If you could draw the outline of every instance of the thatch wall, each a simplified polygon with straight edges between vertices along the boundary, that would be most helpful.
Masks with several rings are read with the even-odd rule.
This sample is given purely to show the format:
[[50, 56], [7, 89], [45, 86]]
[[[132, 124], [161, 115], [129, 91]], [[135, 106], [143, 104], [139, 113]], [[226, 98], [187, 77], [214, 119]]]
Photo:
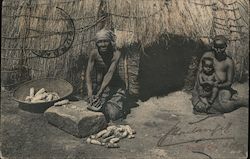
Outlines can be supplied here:
[[154, 42], [159, 40], [160, 35], [165, 34], [172, 34], [179, 35], [199, 41], [200, 39], [207, 45], [215, 35], [224, 35], [229, 39], [227, 52], [232, 56], [235, 61], [236, 65], [237, 80], [242, 80], [244, 72], [248, 71], [248, 61], [247, 61], [249, 54], [249, 22], [248, 20], [249, 2], [244, 0], [209, 0], [205, 1], [197, 0], [161, 0], [153, 1], [149, 0], [133, 1], [114, 0], [110, 2], [109, 12], [111, 12], [113, 22], [116, 29], [119, 30], [128, 31], [121, 39], [122, 44], [127, 44], [135, 41], [141, 43], [143, 47], [150, 45]]
[[[49, 1], [20, 1], [20, 4], [13, 5], [13, 2], [5, 1], [3, 5], [3, 23], [2, 30], [3, 34], [2, 43], [2, 57], [7, 57], [2, 60], [2, 67], [6, 67], [6, 64], [13, 63], [15, 64], [7, 65], [10, 70], [14, 67], [18, 69], [20, 65], [28, 67], [28, 71], [32, 79], [47, 77], [54, 77], [67, 79], [77, 87], [81, 84], [82, 80], [80, 78], [86, 64], [86, 59], [89, 51], [94, 47], [93, 40], [95, 33], [95, 25], [92, 24], [95, 22], [96, 17], [95, 13], [97, 12], [98, 4], [91, 1], [86, 0], [75, 2], [63, 3], [60, 1], [49, 3]], [[40, 58], [35, 56], [31, 51], [56, 49], [60, 44], [60, 40], [62, 39], [63, 33], [68, 31], [65, 25], [66, 22], [56, 7], [59, 7], [63, 9], [73, 18], [76, 30], [74, 42], [69, 51], [65, 54], [57, 58], [49, 59]], [[10, 48], [14, 48], [11, 50], [7, 50]], [[13, 60], [14, 57], [18, 60]], [[10, 6], [16, 6], [11, 8]], [[23, 64], [20, 64], [21, 60]]]
[[[55, 77], [67, 79], [77, 88], [82, 85], [87, 58], [89, 53], [95, 46], [93, 39], [95, 34], [98, 29], [97, 26], [101, 21], [97, 16], [100, 0], [67, 0], [63, 1], [59, 0], [4, 0], [2, 8], [2, 14], [1, 70], [1, 74], [5, 81], [0, 83], [9, 84], [17, 83], [28, 78], [34, 79], [45, 77]], [[229, 40], [228, 52], [232, 55], [237, 65], [237, 74], [242, 76], [248, 64], [248, 37], [249, 25], [248, 18], [248, 1], [242, 0], [215, 0], [216, 4], [211, 0], [204, 1], [198, 0], [107, 0], [105, 4], [107, 14], [109, 17], [108, 23], [115, 31], [117, 35], [117, 43], [118, 47], [123, 48], [128, 52], [133, 52], [128, 61], [130, 76], [129, 83], [137, 83], [137, 79], [139, 63], [139, 55], [145, 53], [144, 49], [158, 41], [161, 35], [177, 35], [198, 41], [201, 39], [206, 43], [216, 34], [222, 34], [227, 36]], [[57, 58], [46, 59], [35, 56], [31, 51], [44, 50], [51, 50], [56, 49], [67, 31], [66, 20], [61, 16], [56, 7], [59, 7], [66, 11], [74, 21], [76, 31], [74, 42], [69, 51], [65, 54]], [[139, 49], [134, 49], [133, 44], [137, 44]], [[172, 41], [171, 36], [165, 41]]]

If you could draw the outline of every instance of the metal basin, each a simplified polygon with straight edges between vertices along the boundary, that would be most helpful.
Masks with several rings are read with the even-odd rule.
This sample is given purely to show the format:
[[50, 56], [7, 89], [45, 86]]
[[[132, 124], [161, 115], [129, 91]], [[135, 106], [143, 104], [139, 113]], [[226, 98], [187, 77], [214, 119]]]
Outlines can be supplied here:
[[[72, 94], [73, 90], [73, 86], [68, 82], [67, 81], [62, 79], [49, 78], [45, 78], [43, 79], [33, 80], [26, 82], [22, 84], [17, 88], [16, 89], [13, 94], [13, 99], [19, 103], [19, 108], [20, 108], [26, 111], [37, 113], [42, 113], [48, 108], [54, 105], [54, 103], [60, 100], [64, 99]], [[29, 92], [31, 87], [34, 87], [35, 91], [36, 92], [42, 88], [45, 88], [46, 91], [51, 92], [56, 92], [59, 94], [60, 98], [56, 100], [48, 101], [50, 102], [36, 103], [32, 103], [25, 101], [25, 99], [28, 95], [29, 97]]]

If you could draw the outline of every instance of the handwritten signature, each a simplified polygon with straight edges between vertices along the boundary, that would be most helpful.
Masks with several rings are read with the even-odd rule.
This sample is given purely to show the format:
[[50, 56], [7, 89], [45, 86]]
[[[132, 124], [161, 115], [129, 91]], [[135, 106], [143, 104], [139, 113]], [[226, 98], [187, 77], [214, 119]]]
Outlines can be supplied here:
[[190, 131], [184, 131], [177, 125], [181, 122], [178, 122], [164, 135], [158, 140], [157, 145], [159, 147], [170, 146], [183, 144], [192, 142], [196, 142], [196, 143], [200, 141], [211, 140], [220, 140], [231, 139], [235, 139], [232, 137], [224, 137], [214, 138], [216, 137], [210, 138], [203, 138], [191, 140], [184, 141], [176, 143], [167, 144], [163, 145], [164, 141], [171, 135], [175, 136], [187, 134], [191, 134], [199, 132], [210, 132], [210, 136], [212, 136], [216, 133], [218, 132], [222, 132], [225, 134], [226, 134], [232, 125], [232, 124], [233, 123], [229, 122], [224, 126], [218, 124], [213, 128], [212, 129], [206, 128], [200, 128], [196, 127], [194, 128]]

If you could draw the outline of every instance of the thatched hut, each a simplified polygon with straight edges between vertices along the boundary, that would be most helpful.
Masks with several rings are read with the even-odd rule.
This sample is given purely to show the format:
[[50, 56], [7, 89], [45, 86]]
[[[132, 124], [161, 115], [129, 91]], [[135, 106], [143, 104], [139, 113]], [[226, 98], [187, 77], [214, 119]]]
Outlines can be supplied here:
[[[114, 30], [117, 36], [117, 44], [125, 54], [125, 60], [121, 60], [120, 70], [124, 73], [124, 61], [128, 71], [128, 80], [130, 93], [140, 95], [146, 98], [153, 95], [160, 95], [175, 89], [179, 89], [185, 87], [192, 87], [194, 75], [199, 58], [206, 49], [209, 49], [209, 43], [214, 35], [225, 35], [228, 39], [229, 46], [227, 50], [234, 60], [236, 64], [237, 80], [242, 80], [245, 74], [248, 70], [248, 44], [249, 40], [248, 36], [249, 28], [248, 16], [249, 2], [245, 0], [209, 0], [205, 1], [197, 0], [93, 0], [21, 0], [17, 1], [13, 0], [4, 0], [2, 5], [1, 70], [2, 79], [1, 86], [11, 86], [26, 80], [47, 77], [54, 77], [67, 79], [77, 88], [84, 88], [84, 72], [89, 51], [95, 46], [94, 39], [96, 31], [102, 27], [108, 27]], [[74, 41], [66, 53], [56, 58], [41, 58], [33, 53], [39, 52], [46, 53], [47, 50], [55, 50], [62, 45], [62, 41], [71, 31], [75, 31]], [[68, 26], [69, 17], [63, 16], [59, 9], [61, 9], [70, 16], [74, 24], [74, 30]]]

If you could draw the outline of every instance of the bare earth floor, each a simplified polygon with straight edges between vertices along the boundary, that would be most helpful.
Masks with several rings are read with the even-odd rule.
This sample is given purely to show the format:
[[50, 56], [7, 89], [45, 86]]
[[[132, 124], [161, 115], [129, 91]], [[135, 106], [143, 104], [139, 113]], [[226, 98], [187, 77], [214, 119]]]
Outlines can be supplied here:
[[[104, 147], [86, 144], [86, 139], [80, 139], [68, 134], [49, 124], [47, 122], [42, 114], [33, 114], [19, 109], [17, 103], [12, 100], [9, 92], [1, 92], [1, 152], [4, 157], [10, 159], [14, 158], [35, 159], [73, 159], [96, 158], [120, 159], [120, 158], [161, 159], [183, 158], [190, 159], [203, 159], [210, 158], [204, 154], [210, 155], [213, 159], [226, 158], [234, 159], [241, 158], [247, 158], [248, 143], [248, 108], [241, 108], [233, 112], [219, 116], [212, 117], [197, 123], [192, 124], [189, 122], [194, 122], [207, 117], [203, 115], [192, 115], [191, 95], [181, 91], [171, 93], [167, 96], [158, 98], [154, 97], [145, 102], [138, 102], [139, 106], [132, 109], [126, 120], [129, 125], [137, 131], [135, 139], [125, 139], [119, 142], [120, 148], [116, 149], [108, 149]], [[239, 95], [248, 97], [248, 83], [243, 84], [235, 84], [233, 87], [239, 91]], [[162, 139], [159, 147], [157, 144], [160, 139]]]

